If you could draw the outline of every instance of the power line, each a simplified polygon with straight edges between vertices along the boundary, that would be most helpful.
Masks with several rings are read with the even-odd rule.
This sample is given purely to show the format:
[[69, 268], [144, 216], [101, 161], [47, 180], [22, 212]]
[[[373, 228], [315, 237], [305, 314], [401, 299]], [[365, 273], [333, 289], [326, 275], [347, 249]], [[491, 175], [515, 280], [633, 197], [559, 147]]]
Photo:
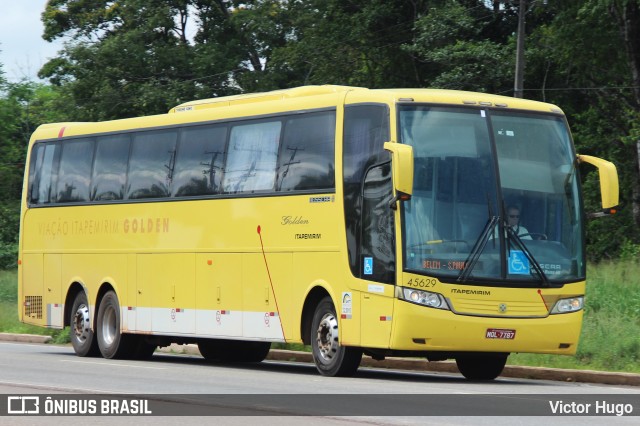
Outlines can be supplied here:
[[[526, 91], [536, 91], [540, 92], [545, 91], [599, 91], [622, 90], [628, 90], [639, 89], [640, 86], [604, 86], [600, 87], [575, 87], [553, 88], [525, 88], [521, 90]], [[513, 91], [511, 90], [506, 90], [496, 94], [502, 94]]]

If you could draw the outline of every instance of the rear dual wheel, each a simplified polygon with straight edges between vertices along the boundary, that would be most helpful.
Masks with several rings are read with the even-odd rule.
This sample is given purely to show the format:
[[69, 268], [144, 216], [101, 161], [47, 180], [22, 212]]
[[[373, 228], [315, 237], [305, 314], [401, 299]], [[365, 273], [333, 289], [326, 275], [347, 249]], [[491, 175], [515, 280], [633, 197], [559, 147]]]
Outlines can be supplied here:
[[198, 347], [201, 354], [206, 360], [214, 362], [261, 362], [266, 358], [269, 352], [271, 344], [270, 342], [261, 342], [215, 339], [207, 339], [198, 341]]
[[140, 341], [137, 336], [121, 333], [121, 322], [119, 301], [114, 291], [108, 291], [101, 300], [98, 310], [97, 321], [97, 336], [98, 346], [103, 357], [108, 359], [121, 358], [134, 358], [139, 353], [138, 346]]
[[97, 341], [91, 326], [91, 319], [89, 306], [86, 294], [81, 290], [75, 297], [70, 314], [69, 322], [70, 324], [70, 339], [75, 352], [79, 356], [83, 357], [88, 356], [97, 356], [99, 352]]
[[108, 291], [101, 300], [97, 317], [97, 339], [101, 354], [105, 358], [147, 359], [151, 357], [156, 348], [154, 344], [147, 342], [145, 336], [140, 336], [121, 333], [120, 314], [120, 308], [118, 298], [114, 291]]
[[120, 316], [120, 309], [117, 296], [114, 291], [108, 291], [102, 299], [99, 307], [95, 326], [92, 331], [90, 311], [86, 294], [82, 291], [76, 295], [70, 315], [71, 332], [70, 336], [72, 345], [77, 356], [93, 356], [101, 354], [105, 358], [121, 358], [142, 359], [149, 358], [156, 349], [156, 345], [147, 342], [145, 337], [121, 333]]

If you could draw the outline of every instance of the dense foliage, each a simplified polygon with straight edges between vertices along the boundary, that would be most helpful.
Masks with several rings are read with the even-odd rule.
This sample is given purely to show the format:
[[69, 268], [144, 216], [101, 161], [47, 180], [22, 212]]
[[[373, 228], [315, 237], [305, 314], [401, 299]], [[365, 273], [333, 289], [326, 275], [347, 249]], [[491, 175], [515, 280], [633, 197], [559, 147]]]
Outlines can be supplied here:
[[[29, 82], [9, 83], [0, 76], [0, 201], [3, 205], [0, 240], [0, 267], [8, 264], [1, 253], [10, 253], [16, 242], [17, 202], [21, 188], [25, 148], [30, 133], [40, 122], [102, 120], [165, 112], [175, 104], [194, 99], [315, 84], [340, 84], [370, 87], [433, 87], [479, 91], [512, 95], [519, 5], [526, 1], [526, 42], [525, 97], [555, 103], [564, 108], [573, 130], [578, 152], [607, 158], [617, 165], [621, 180], [622, 211], [616, 216], [588, 223], [588, 255], [595, 260], [640, 252], [640, 176], [638, 171], [640, 144], [640, 0], [156, 0], [49, 0], [43, 15], [45, 40], [65, 39], [65, 48], [39, 71], [46, 84]], [[583, 171], [586, 210], [599, 210], [597, 174], [585, 167]]]

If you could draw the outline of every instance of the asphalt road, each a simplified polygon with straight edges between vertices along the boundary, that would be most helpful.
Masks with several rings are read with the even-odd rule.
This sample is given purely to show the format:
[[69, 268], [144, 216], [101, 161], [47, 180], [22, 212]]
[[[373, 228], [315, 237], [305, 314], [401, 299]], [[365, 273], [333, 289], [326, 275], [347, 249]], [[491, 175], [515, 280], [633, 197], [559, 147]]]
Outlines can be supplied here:
[[[64, 395], [76, 398], [108, 398], [124, 394], [131, 398], [143, 398], [151, 401], [156, 415], [143, 417], [10, 417], [10, 424], [61, 424], [88, 420], [93, 424], [210, 424], [213, 418], [216, 424], [303, 424], [307, 425], [380, 424], [402, 425], [413, 424], [540, 424], [542, 414], [546, 423], [585, 425], [585, 421], [596, 424], [637, 424], [640, 407], [640, 387], [508, 378], [500, 378], [489, 383], [467, 381], [455, 373], [409, 371], [363, 368], [352, 378], [331, 378], [318, 375], [313, 365], [272, 360], [248, 365], [211, 365], [198, 356], [156, 353], [150, 361], [107, 360], [100, 358], [79, 358], [66, 346], [0, 342], [0, 394], [7, 395], [38, 395], [42, 397]], [[571, 409], [571, 402], [578, 409], [591, 403], [589, 414], [595, 414], [596, 401], [603, 401], [613, 409], [629, 408], [633, 411], [622, 416], [596, 417], [559, 417], [551, 411], [551, 407]], [[191, 417], [200, 412], [208, 417]], [[164, 415], [178, 414], [182, 417], [168, 417]], [[296, 414], [310, 414], [300, 418]]]

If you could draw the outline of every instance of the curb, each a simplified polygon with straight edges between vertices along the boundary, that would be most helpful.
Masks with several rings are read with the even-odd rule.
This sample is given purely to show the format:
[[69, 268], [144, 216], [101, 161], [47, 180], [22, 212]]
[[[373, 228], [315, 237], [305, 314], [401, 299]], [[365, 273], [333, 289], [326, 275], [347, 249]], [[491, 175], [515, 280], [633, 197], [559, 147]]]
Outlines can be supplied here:
[[[590, 370], [575, 370], [552, 368], [506, 365], [500, 377], [571, 382], [580, 382], [613, 385], [634, 386], [640, 386], [640, 374], [613, 372], [605, 372]], [[459, 375], [459, 371], [454, 361], [448, 361], [428, 362], [420, 358], [411, 359], [403, 358], [391, 358], [380, 361], [364, 356], [362, 360], [361, 366], [366, 367], [428, 372], [454, 373]], [[307, 363], [313, 363], [312, 354], [308, 352], [304, 352], [272, 349], [267, 356], [267, 360]], [[167, 353], [195, 355], [200, 356], [197, 345], [181, 345], [173, 344], [167, 347], [160, 348], [156, 351]]]
[[47, 336], [24, 334], [0, 333], [0, 341], [8, 341], [28, 343], [33, 343], [44, 344], [48, 343], [53, 339], [49, 336]]

